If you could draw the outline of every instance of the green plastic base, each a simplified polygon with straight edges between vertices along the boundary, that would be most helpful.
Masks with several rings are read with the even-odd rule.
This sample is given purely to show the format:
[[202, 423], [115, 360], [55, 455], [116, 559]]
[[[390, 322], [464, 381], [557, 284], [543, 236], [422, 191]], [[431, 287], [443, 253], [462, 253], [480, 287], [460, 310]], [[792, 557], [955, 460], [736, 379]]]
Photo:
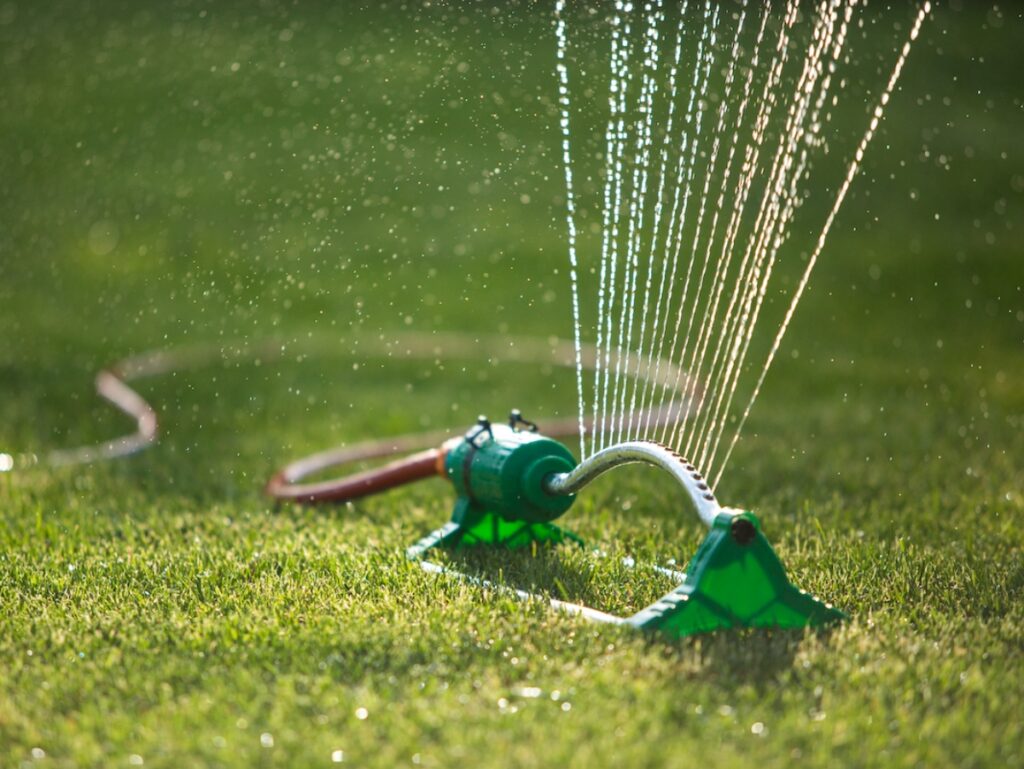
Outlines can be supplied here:
[[[688, 566], [683, 583], [655, 603], [626, 620], [595, 612], [604, 621], [621, 622], [643, 630], [674, 638], [732, 628], [800, 628], [823, 625], [844, 619], [846, 615], [792, 585], [780, 561], [762, 533], [759, 520], [752, 513], [720, 514]], [[422, 561], [429, 550], [440, 547], [453, 548], [483, 546], [517, 549], [540, 543], [583, 542], [579, 537], [552, 524], [509, 521], [496, 514], [479, 508], [465, 498], [459, 498], [451, 521], [414, 544], [407, 552], [409, 558]], [[480, 584], [490, 584], [452, 571], [458, 577]], [[521, 591], [513, 591], [523, 598], [540, 598]], [[592, 612], [584, 607], [575, 607], [577, 611]]]
[[494, 513], [479, 509], [464, 498], [460, 498], [456, 505], [451, 522], [427, 535], [409, 548], [406, 554], [413, 559], [421, 559], [430, 549], [441, 547], [454, 549], [481, 546], [498, 547], [508, 549], [520, 549], [536, 543], [556, 544], [570, 542], [582, 546], [584, 541], [573, 533], [550, 523], [531, 523], [520, 521], [509, 521]]
[[798, 628], [823, 625], [846, 618], [844, 613], [800, 590], [790, 583], [783, 566], [762, 533], [760, 523], [755, 515], [748, 512], [737, 516], [720, 514], [688, 566], [684, 583], [655, 603], [630, 618], [629, 623], [641, 629], [655, 631], [674, 638], [731, 628]]
[[509, 549], [516, 549], [529, 546], [534, 543], [549, 543], [556, 544], [567, 541], [572, 541], [582, 545], [584, 543], [575, 535], [551, 523], [531, 523], [523, 521], [510, 521], [493, 512], [480, 509], [464, 498], [459, 498], [453, 513], [452, 522], [457, 525], [457, 529], [451, 533], [444, 543], [450, 547], [467, 547], [481, 545], [496, 546]]

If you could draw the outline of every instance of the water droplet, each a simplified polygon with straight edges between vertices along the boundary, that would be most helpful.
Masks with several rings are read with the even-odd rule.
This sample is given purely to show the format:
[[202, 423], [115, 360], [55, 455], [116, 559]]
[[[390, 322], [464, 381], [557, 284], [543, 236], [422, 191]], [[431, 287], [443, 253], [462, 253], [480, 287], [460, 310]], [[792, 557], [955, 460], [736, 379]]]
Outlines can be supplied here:
[[88, 246], [93, 253], [98, 256], [103, 256], [108, 254], [116, 248], [120, 239], [120, 234], [118, 226], [110, 220], [100, 220], [91, 225], [88, 235]]

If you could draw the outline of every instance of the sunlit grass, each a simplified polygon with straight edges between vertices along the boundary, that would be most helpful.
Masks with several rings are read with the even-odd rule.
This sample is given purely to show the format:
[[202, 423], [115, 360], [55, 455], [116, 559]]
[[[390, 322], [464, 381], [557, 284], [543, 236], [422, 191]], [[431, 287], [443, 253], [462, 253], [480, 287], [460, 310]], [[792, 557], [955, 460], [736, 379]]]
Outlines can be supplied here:
[[[15, 454], [116, 436], [127, 424], [90, 395], [96, 368], [145, 349], [268, 337], [338, 339], [337, 349], [261, 362], [235, 361], [138, 383], [162, 415], [162, 440], [147, 454], [89, 468], [0, 473], [0, 765], [111, 766], [607, 766], [1016, 766], [1022, 757], [1024, 387], [1021, 213], [1024, 181], [1012, 165], [1024, 151], [1017, 82], [1021, 22], [988, 10], [940, 11], [917, 51], [737, 452], [718, 492], [725, 502], [755, 509], [796, 584], [846, 609], [852, 620], [828, 634], [727, 634], [668, 645], [619, 628], [591, 625], [422, 573], [403, 558], [403, 548], [448, 518], [453, 496], [440, 479], [338, 509], [310, 510], [270, 505], [259, 489], [280, 463], [341, 442], [466, 424], [517, 405], [531, 418], [575, 413], [572, 373], [535, 366], [381, 360], [346, 347], [352, 333], [393, 335], [407, 329], [568, 336], [569, 327], [548, 19], [536, 9], [398, 8], [169, 6], [0, 4], [0, 134], [0, 452]], [[496, 578], [620, 613], [639, 609], [667, 587], [658, 577], [621, 568], [616, 556], [685, 563], [703, 534], [667, 479], [647, 468], [627, 468], [599, 480], [561, 521], [611, 557], [562, 548], [536, 556], [474, 553], [468, 565]]]

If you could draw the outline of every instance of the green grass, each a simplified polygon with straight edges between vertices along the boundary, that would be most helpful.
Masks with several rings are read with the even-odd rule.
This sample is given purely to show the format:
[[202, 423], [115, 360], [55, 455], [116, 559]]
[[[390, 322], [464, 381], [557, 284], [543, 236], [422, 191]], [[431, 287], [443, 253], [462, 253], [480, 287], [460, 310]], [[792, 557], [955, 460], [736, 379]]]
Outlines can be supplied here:
[[[276, 336], [340, 340], [323, 355], [260, 365], [231, 363], [141, 383], [164, 418], [160, 445], [131, 460], [74, 470], [37, 470], [0, 477], [0, 766], [327, 766], [337, 750], [351, 766], [1015, 766], [1024, 761], [1024, 470], [1024, 237], [1024, 115], [1019, 90], [1021, 20], [1017, 10], [939, 8], [910, 64], [718, 496], [757, 511], [795, 583], [842, 606], [853, 619], [829, 634], [726, 634], [671, 644], [567, 618], [422, 574], [403, 559], [402, 548], [445, 519], [452, 499], [439, 481], [333, 510], [276, 509], [260, 496], [261, 483], [280, 462], [347, 440], [460, 424], [519, 405], [528, 414], [573, 413], [572, 376], [531, 366], [397, 363], [350, 354], [350, 331], [391, 336], [407, 328], [566, 336], [570, 331], [549, 18], [537, 9], [460, 7], [354, 10], [352, 4], [159, 4], [0, 3], [0, 450], [34, 451], [106, 438], [124, 425], [89, 394], [92, 371], [147, 348]], [[610, 552], [685, 561], [703, 533], [658, 472], [633, 468], [604, 479], [583, 495], [565, 523]], [[472, 563], [514, 581], [623, 613], [642, 607], [666, 588], [661, 582], [567, 549], [531, 556], [480, 555]]]

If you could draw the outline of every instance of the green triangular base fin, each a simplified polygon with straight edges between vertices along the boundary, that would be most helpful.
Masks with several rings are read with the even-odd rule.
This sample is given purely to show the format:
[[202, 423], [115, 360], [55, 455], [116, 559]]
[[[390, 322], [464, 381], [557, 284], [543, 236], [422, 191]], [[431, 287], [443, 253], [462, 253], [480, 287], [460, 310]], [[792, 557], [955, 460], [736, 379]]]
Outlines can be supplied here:
[[640, 628], [657, 631], [673, 638], [731, 628], [796, 628], [821, 625], [846, 618], [842, 612], [798, 589], [788, 579], [784, 568], [762, 533], [758, 519], [751, 512], [737, 515], [722, 513], [717, 519], [688, 566], [683, 584], [631, 618], [628, 623]]

